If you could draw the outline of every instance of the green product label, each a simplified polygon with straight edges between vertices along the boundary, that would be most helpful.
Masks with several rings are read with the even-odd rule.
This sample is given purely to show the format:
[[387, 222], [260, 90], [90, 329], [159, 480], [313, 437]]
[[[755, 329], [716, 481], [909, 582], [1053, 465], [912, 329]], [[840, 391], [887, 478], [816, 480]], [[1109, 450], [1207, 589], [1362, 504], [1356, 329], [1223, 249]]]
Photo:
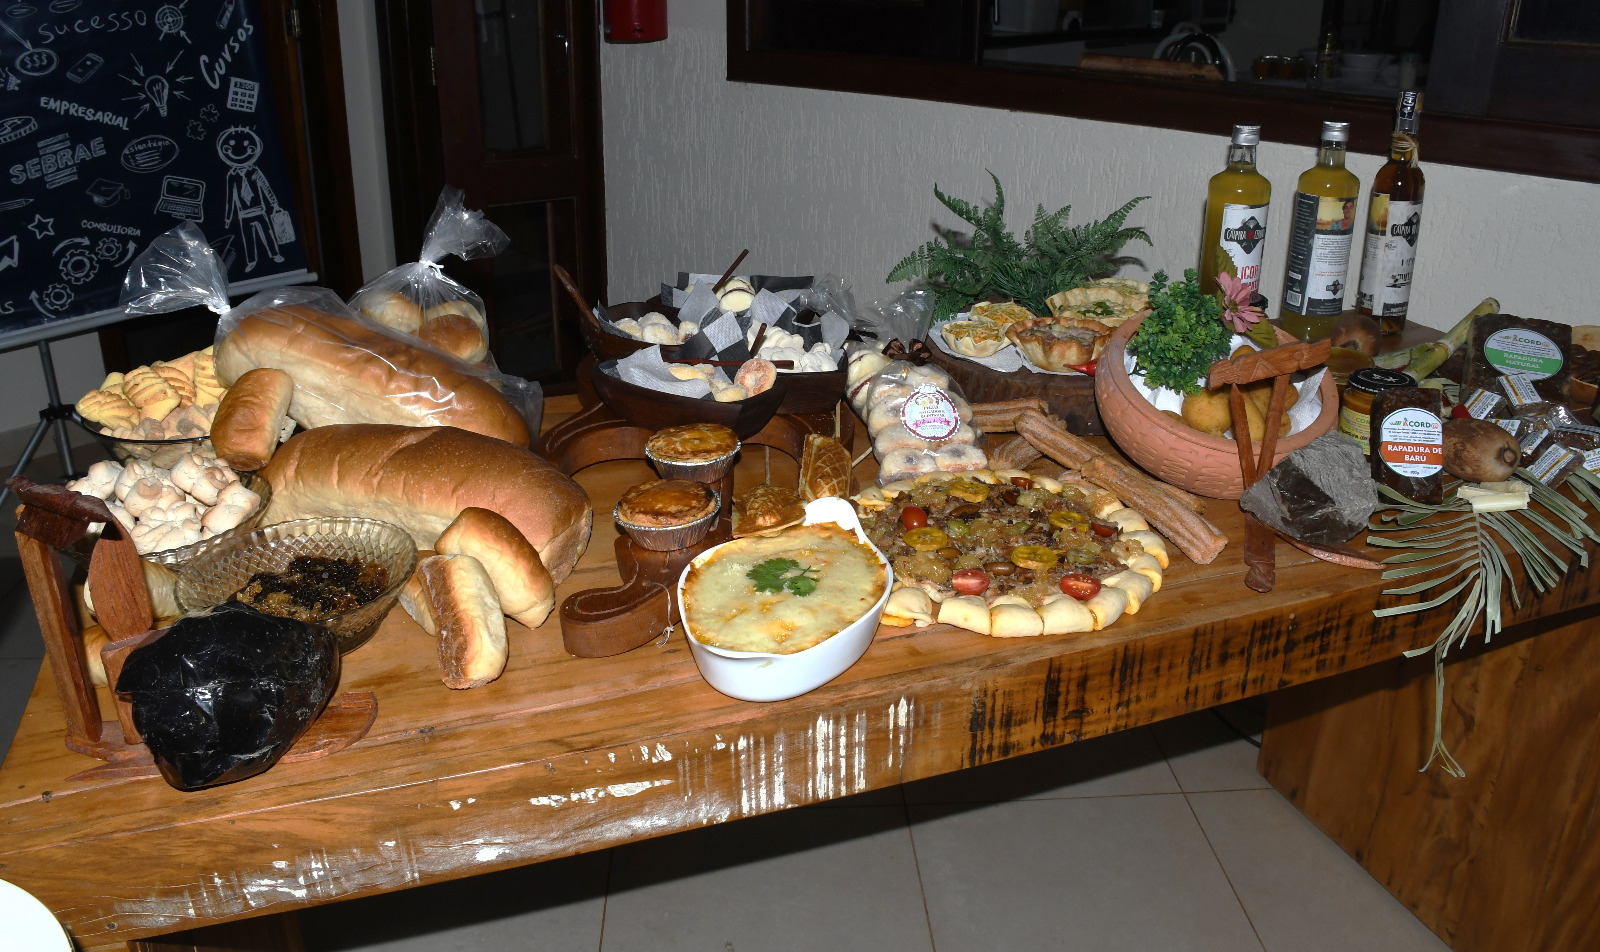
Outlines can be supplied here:
[[1556, 344], [1544, 336], [1529, 330], [1510, 328], [1492, 333], [1484, 343], [1484, 356], [1492, 366], [1504, 374], [1521, 373], [1535, 380], [1551, 377], [1560, 371], [1564, 363], [1562, 352]]

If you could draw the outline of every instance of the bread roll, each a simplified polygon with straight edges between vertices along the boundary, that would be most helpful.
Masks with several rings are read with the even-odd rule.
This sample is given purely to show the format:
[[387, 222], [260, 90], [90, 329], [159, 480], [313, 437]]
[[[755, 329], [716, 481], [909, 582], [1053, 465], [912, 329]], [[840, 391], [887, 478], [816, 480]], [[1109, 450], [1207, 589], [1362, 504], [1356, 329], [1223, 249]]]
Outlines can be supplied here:
[[403, 526], [421, 549], [433, 549], [438, 538], [465, 508], [476, 506], [503, 515], [536, 550], [555, 583], [566, 578], [587, 544], [593, 515], [587, 497], [576, 483], [529, 450], [452, 427], [418, 428], [372, 424], [321, 427], [303, 432], [283, 444], [261, 473], [274, 488], [263, 524], [310, 517], [362, 515]]
[[346, 423], [384, 423], [408, 426], [452, 426], [526, 447], [530, 437], [526, 423], [506, 399], [484, 379], [466, 372], [460, 363], [347, 317], [301, 305], [265, 307], [246, 317], [217, 345], [216, 366], [219, 378], [230, 386], [251, 368], [274, 367], [289, 372], [296, 386], [288, 415], [306, 429]]
[[544, 622], [555, 605], [554, 583], [535, 549], [505, 517], [483, 508], [467, 507], [438, 538], [434, 548], [442, 555], [472, 555], [483, 565], [493, 583], [502, 611], [528, 628], [536, 628]]
[[406, 295], [398, 291], [374, 290], [361, 295], [354, 303], [358, 310], [375, 321], [407, 334], [416, 334], [423, 321], [423, 315], [420, 307]]
[[218, 457], [226, 461], [234, 471], [254, 471], [265, 465], [275, 450], [293, 396], [294, 384], [288, 373], [274, 368], [258, 368], [244, 372], [222, 398], [212, 425], [211, 440]]
[[438, 630], [424, 584], [421, 568], [422, 558], [417, 568], [401, 589], [398, 598], [402, 607], [418, 626], [429, 635], [437, 638]]
[[486, 684], [501, 676], [507, 661], [507, 644], [503, 616], [490, 579], [482, 565], [471, 556], [435, 555], [423, 561], [419, 568], [431, 613], [438, 626], [438, 654], [443, 682], [451, 689], [468, 689]]
[[423, 324], [417, 335], [422, 340], [470, 363], [481, 362], [488, 352], [487, 342], [484, 334], [475, 323], [465, 316], [452, 313], [433, 318]]

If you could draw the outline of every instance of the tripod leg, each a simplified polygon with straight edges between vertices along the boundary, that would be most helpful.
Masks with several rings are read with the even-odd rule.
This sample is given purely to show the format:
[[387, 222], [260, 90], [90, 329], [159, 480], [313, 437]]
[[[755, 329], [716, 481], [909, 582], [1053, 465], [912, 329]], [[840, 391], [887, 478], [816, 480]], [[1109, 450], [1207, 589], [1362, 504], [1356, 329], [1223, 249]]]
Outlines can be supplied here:
[[51, 352], [48, 341], [40, 341], [38, 345], [50, 409], [55, 419], [57, 444], [64, 476], [71, 479], [75, 474], [75, 468], [72, 457], [65, 416], [66, 409], [61, 401]]
[[[23, 473], [32, 459], [42, 441], [51, 422], [48, 418], [42, 417], [16, 466], [12, 472], [10, 478], [15, 478]], [[3, 506], [6, 497], [10, 494], [10, 487], [0, 488], [0, 510]]]

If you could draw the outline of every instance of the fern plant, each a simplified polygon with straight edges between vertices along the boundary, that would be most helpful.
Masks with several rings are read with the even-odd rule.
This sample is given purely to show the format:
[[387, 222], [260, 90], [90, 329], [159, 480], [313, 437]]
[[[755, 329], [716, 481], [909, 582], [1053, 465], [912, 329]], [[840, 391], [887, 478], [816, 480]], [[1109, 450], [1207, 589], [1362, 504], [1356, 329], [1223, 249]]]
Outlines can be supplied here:
[[1032, 224], [1020, 242], [1004, 224], [1005, 198], [999, 178], [990, 172], [995, 188], [995, 201], [985, 209], [933, 188], [939, 202], [974, 228], [969, 235], [946, 229], [895, 265], [886, 279], [891, 282], [917, 278], [925, 280], [935, 294], [933, 321], [942, 322], [969, 308], [974, 302], [992, 295], [1011, 299], [1037, 314], [1048, 314], [1047, 296], [1078, 286], [1113, 267], [1111, 261], [1130, 240], [1152, 244], [1144, 228], [1123, 225], [1130, 212], [1147, 197], [1134, 198], [1101, 221], [1074, 227], [1067, 224], [1071, 205], [1049, 213], [1038, 205]]

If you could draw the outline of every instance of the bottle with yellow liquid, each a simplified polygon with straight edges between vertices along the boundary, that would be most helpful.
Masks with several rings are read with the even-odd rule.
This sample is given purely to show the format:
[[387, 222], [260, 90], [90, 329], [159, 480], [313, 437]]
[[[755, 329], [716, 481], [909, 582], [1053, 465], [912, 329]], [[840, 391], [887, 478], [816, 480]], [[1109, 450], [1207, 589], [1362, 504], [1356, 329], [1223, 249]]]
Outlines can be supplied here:
[[1348, 122], [1323, 122], [1317, 163], [1299, 177], [1293, 208], [1280, 321], [1284, 330], [1307, 342], [1327, 337], [1341, 318], [1347, 286], [1360, 184], [1356, 176], [1345, 168]]
[[1418, 165], [1418, 125], [1423, 93], [1408, 89], [1399, 94], [1396, 127], [1392, 136], [1389, 160], [1376, 174], [1370, 191], [1369, 212], [1357, 304], [1362, 314], [1378, 318], [1383, 335], [1399, 335], [1405, 327], [1421, 222], [1425, 177]]
[[1261, 264], [1264, 252], [1272, 184], [1256, 170], [1256, 152], [1259, 141], [1260, 125], [1234, 125], [1226, 168], [1209, 180], [1206, 220], [1202, 238], [1199, 282], [1202, 295], [1217, 291], [1217, 274], [1229, 267], [1254, 293], [1259, 289]]

